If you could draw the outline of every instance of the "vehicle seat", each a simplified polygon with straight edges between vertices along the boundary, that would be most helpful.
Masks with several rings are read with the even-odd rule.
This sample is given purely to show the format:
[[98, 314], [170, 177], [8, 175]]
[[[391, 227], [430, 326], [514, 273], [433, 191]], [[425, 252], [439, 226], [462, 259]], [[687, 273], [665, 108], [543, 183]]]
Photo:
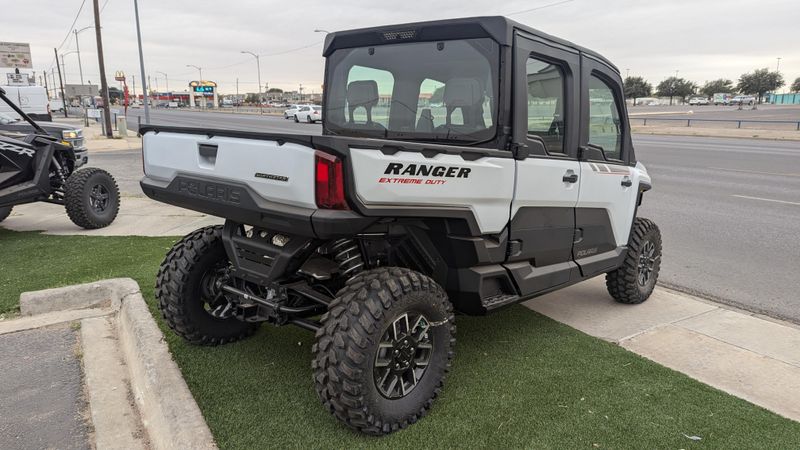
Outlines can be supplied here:
[[[444, 103], [446, 107], [446, 116], [445, 123], [436, 128], [436, 132], [453, 132], [459, 134], [468, 134], [486, 128], [483, 116], [483, 107], [484, 93], [478, 81], [474, 79], [466, 78], [453, 78], [446, 83], [443, 98]], [[452, 124], [452, 116], [456, 109], [460, 109], [463, 119], [463, 124]]]
[[421, 110], [420, 116], [417, 122], [416, 127], [416, 132], [427, 133], [433, 133], [434, 129], [433, 116], [430, 108], [426, 108]]
[[[352, 128], [361, 128], [371, 130], [385, 130], [385, 127], [379, 123], [373, 122], [372, 117], [372, 108], [378, 105], [379, 98], [377, 82], [373, 80], [358, 80], [349, 83], [347, 89], [348, 119], [348, 126]], [[365, 110], [367, 118], [366, 123], [356, 123], [354, 117], [354, 112], [362, 106]]]

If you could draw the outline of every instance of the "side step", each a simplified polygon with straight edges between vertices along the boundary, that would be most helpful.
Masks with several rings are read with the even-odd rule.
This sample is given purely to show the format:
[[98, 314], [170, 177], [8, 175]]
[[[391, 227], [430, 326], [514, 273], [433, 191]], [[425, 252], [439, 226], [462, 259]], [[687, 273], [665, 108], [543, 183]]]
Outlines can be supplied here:
[[495, 310], [508, 305], [513, 304], [520, 300], [520, 296], [516, 295], [505, 294], [496, 295], [484, 298], [481, 299], [482, 306], [486, 309], [487, 312]]

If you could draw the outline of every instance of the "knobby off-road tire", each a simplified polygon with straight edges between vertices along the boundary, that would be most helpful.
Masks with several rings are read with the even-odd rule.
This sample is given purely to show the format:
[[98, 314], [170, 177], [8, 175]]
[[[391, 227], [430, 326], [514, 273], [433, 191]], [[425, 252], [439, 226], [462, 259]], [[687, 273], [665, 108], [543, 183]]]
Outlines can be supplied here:
[[622, 265], [615, 270], [606, 274], [606, 284], [609, 294], [619, 303], [634, 304], [641, 303], [648, 299], [655, 287], [659, 272], [661, 260], [662, 242], [659, 228], [653, 221], [643, 218], [636, 218], [630, 234], [627, 254]]
[[0, 207], [0, 222], [4, 221], [10, 214], [12, 210], [12, 207]]
[[96, 229], [105, 227], [112, 223], [118, 214], [120, 201], [119, 190], [118, 186], [111, 174], [104, 170], [97, 168], [85, 168], [75, 172], [67, 179], [64, 187], [66, 212], [73, 223], [85, 229]]
[[259, 324], [243, 322], [233, 318], [222, 318], [213, 316], [206, 308], [206, 302], [210, 300], [204, 293], [204, 284], [211, 273], [229, 262], [222, 241], [222, 225], [201, 228], [187, 235], [172, 247], [162, 263], [157, 276], [155, 295], [163, 318], [172, 330], [192, 344], [212, 346], [238, 341], [251, 335], [257, 330]]
[[[312, 365], [315, 388], [324, 406], [341, 421], [352, 429], [372, 435], [385, 435], [414, 423], [427, 413], [435, 399], [440, 393], [454, 354], [455, 328], [452, 306], [443, 290], [429, 277], [404, 268], [380, 268], [361, 273], [348, 281], [322, 317], [322, 327], [316, 334], [317, 341], [312, 348], [314, 358]], [[424, 317], [429, 325], [411, 350], [410, 355], [427, 354], [427, 365], [415, 385], [399, 398], [392, 398], [381, 391], [375, 369], [383, 371], [385, 362], [378, 363], [378, 356], [386, 354], [385, 341], [395, 323], [401, 324], [405, 314], [407, 324], [411, 317]], [[407, 327], [409, 336], [414, 329], [413, 324]]]

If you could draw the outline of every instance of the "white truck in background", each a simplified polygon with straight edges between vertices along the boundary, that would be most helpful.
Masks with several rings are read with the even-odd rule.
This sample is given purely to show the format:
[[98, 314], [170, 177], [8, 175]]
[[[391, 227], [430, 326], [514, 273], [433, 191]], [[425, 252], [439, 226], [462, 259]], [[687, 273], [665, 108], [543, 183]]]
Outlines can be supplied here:
[[[49, 103], [48, 96], [45, 88], [40, 86], [4, 86], [3, 88], [6, 92], [6, 96], [28, 115], [33, 119], [39, 121], [52, 121], [52, 118], [48, 103]], [[14, 110], [4, 103], [0, 103], [0, 112], [7, 114], [15, 118], [21, 118]]]
[[726, 93], [714, 93], [713, 96], [712, 103], [715, 105], [726, 105], [730, 104], [731, 98], [733, 97], [732, 94]]

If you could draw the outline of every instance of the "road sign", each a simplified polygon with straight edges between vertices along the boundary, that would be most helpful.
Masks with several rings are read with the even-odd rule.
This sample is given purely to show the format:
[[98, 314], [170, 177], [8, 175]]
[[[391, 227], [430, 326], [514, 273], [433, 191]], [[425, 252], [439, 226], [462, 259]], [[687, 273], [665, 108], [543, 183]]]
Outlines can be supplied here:
[[11, 73], [7, 73], [7, 84], [13, 86], [30, 86], [35, 85], [35, 80], [31, 77], [26, 74]]
[[93, 109], [87, 109], [87, 117], [91, 118], [95, 118], [99, 119], [101, 116], [100, 109], [96, 109], [92, 108]]
[[23, 68], [32, 69], [32, 63], [30, 47], [29, 43], [7, 42], [0, 42], [0, 67]]

